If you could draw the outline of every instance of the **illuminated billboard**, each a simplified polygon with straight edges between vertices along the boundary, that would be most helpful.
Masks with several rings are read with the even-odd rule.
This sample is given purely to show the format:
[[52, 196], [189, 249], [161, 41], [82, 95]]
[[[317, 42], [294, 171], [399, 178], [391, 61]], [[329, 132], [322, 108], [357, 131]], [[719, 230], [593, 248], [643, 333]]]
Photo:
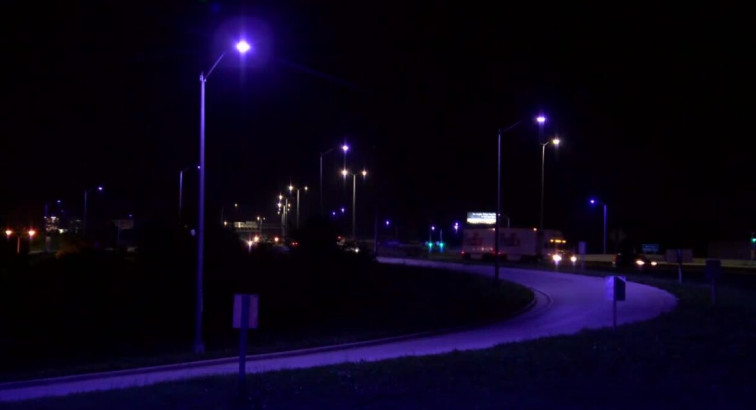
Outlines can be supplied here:
[[468, 212], [466, 220], [467, 224], [476, 225], [495, 225], [496, 221], [496, 214], [493, 212]]

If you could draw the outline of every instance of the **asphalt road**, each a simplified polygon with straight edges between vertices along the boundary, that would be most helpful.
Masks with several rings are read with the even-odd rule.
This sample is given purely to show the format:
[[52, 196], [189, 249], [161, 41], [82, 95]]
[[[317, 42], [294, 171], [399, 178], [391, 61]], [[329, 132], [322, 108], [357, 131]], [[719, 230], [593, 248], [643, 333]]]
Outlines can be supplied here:
[[[313, 367], [347, 362], [374, 361], [413, 355], [427, 355], [444, 353], [456, 350], [482, 349], [501, 344], [535, 339], [543, 337], [576, 333], [583, 329], [612, 326], [612, 303], [605, 298], [604, 278], [525, 269], [501, 268], [501, 278], [533, 288], [536, 295], [536, 301], [529, 310], [516, 317], [478, 327], [461, 329], [451, 332], [425, 334], [361, 343], [262, 355], [248, 356], [247, 372], [261, 372], [285, 369]], [[167, 381], [221, 374], [232, 374], [238, 372], [238, 358], [227, 358], [200, 362], [18, 382], [0, 384], [0, 401], [15, 401], [36, 398], [147, 385]], [[677, 299], [668, 292], [650, 286], [634, 283], [627, 283], [627, 301], [619, 302], [617, 308], [617, 322], [623, 324], [650, 319], [675, 308]], [[380, 262], [439, 267], [464, 271], [473, 274], [493, 276], [493, 268], [489, 266], [477, 266], [406, 259], [380, 258]]]

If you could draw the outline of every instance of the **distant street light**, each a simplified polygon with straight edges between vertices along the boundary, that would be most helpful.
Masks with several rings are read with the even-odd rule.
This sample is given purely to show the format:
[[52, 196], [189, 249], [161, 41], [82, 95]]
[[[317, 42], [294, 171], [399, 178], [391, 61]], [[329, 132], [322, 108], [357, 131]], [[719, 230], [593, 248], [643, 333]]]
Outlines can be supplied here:
[[302, 188], [297, 188], [293, 185], [289, 185], [289, 191], [291, 192], [296, 191], [296, 229], [299, 229], [300, 225], [299, 223], [300, 219], [300, 191], [303, 190], [307, 192], [309, 187], [305, 186]]
[[603, 249], [602, 253], [605, 254], [607, 253], [606, 243], [607, 245], [607, 207], [606, 203], [601, 202], [593, 198], [588, 201], [592, 205], [597, 205], [595, 204], [603, 205]]
[[[180, 222], [182, 216], [183, 192], [183, 176], [184, 172], [194, 167], [186, 167], [179, 172], [179, 196], [178, 217], [178, 218]], [[199, 166], [195, 166], [197, 167], [195, 168], [199, 170]]]
[[540, 143], [542, 148], [541, 175], [541, 184], [540, 207], [540, 220], [539, 227], [542, 232], [544, 228], [544, 190], [545, 168], [545, 149], [547, 145], [551, 144], [558, 148], [561, 139], [557, 138], [553, 138], [553, 139], [544, 143]]
[[[200, 140], [199, 155], [200, 159], [199, 168], [198, 218], [197, 235], [197, 259], [196, 290], [195, 328], [194, 347], [194, 353], [203, 353], [205, 349], [202, 337], [203, 290], [204, 241], [205, 196], [205, 175], [206, 171], [205, 152], [205, 88], [206, 82], [210, 75], [226, 54], [225, 50], [213, 64], [207, 74], [201, 72], [199, 77], [200, 85]], [[246, 40], [241, 40], [236, 45], [236, 49], [241, 55], [251, 50], [251, 46]]]
[[[346, 168], [342, 170], [342, 174], [345, 178], [349, 175], [353, 176], [352, 203], [352, 236], [356, 241], [356, 178], [358, 173], [350, 173]], [[364, 177], [363, 178], [367, 176], [367, 172], [368, 171], [364, 170], [359, 173]], [[346, 145], [343, 146], [346, 147]], [[343, 213], [343, 207], [342, 210]]]
[[[346, 142], [341, 146], [342, 152], [343, 150], [344, 156], [343, 169], [346, 169], [346, 155], [350, 147], [348, 146]], [[346, 174], [344, 177], [346, 178]]]
[[84, 200], [83, 223], [83, 232], [86, 236], [88, 217], [88, 193], [91, 191], [96, 189], [99, 192], [103, 191], [103, 187], [101, 186], [91, 188], [87, 189], [84, 190]]

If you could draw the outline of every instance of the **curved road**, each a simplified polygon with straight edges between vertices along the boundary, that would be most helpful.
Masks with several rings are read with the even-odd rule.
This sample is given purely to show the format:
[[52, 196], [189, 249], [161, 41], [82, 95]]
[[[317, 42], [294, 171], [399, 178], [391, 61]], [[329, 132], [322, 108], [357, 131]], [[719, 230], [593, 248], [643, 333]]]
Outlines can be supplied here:
[[[376, 341], [263, 355], [248, 356], [247, 372], [262, 372], [282, 369], [301, 368], [349, 362], [374, 361], [411, 355], [429, 355], [461, 350], [489, 348], [499, 344], [535, 339], [547, 336], [573, 334], [583, 329], [612, 326], [612, 302], [605, 300], [604, 278], [544, 271], [501, 268], [501, 278], [533, 288], [537, 298], [531, 309], [516, 317], [504, 321], [450, 333], [417, 335]], [[238, 372], [238, 358], [227, 358], [192, 363], [65, 377], [0, 384], [0, 401], [13, 401], [93, 391], [133, 387], [180, 379]], [[626, 291], [627, 300], [617, 304], [618, 324], [647, 320], [674, 309], [678, 300], [668, 292], [645, 285], [628, 282]], [[431, 266], [489, 276], [493, 275], [493, 267], [388, 258], [378, 258], [385, 263]]]

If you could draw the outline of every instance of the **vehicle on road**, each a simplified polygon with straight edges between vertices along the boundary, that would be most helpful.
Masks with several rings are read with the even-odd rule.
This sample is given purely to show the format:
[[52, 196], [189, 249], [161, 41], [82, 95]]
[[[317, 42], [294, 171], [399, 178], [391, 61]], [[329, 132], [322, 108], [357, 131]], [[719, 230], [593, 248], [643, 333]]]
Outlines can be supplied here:
[[[499, 257], [509, 261], [534, 260], [541, 258], [550, 259], [555, 253], [565, 257], [566, 241], [560, 231], [547, 229], [540, 232], [535, 228], [510, 228], [500, 227], [499, 232]], [[487, 226], [485, 227], [467, 227], [463, 229], [462, 255], [463, 259], [491, 259], [495, 257], [495, 242], [494, 227]]]
[[615, 254], [613, 258], [612, 267], [635, 267], [640, 269], [657, 267], [657, 261], [652, 259], [647, 255], [638, 252], [633, 248], [626, 248]]

